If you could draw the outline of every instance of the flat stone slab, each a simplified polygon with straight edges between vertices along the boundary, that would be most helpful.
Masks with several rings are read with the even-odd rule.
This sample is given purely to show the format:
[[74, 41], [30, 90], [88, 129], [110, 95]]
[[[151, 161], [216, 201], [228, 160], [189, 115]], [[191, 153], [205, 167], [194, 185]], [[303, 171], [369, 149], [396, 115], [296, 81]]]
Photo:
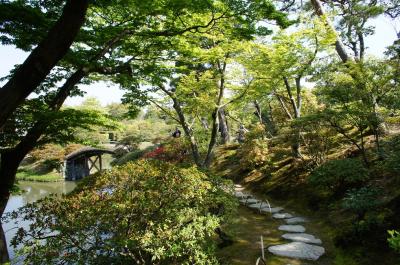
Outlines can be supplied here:
[[234, 184], [234, 187], [237, 188], [243, 188], [243, 186], [239, 184]]
[[261, 202], [257, 199], [251, 198], [247, 198], [249, 199], [243, 199], [239, 201], [242, 203], [248, 205], [259, 203]]
[[316, 260], [325, 253], [325, 249], [323, 247], [312, 245], [306, 243], [300, 242], [291, 242], [291, 243], [273, 246], [269, 247], [267, 250], [275, 255], [292, 258], [311, 260], [315, 261]]
[[304, 218], [300, 217], [293, 217], [295, 218], [290, 218], [285, 220], [287, 224], [295, 224], [307, 222], [308, 221]]
[[244, 193], [240, 191], [236, 191], [238, 192], [234, 192], [234, 196], [238, 198], [246, 198], [251, 197], [251, 195]]
[[269, 206], [266, 202], [262, 202], [261, 200], [261, 202], [254, 204], [249, 205], [250, 208], [257, 209], [269, 208]]
[[284, 231], [298, 233], [302, 233], [306, 231], [304, 230], [306, 230], [304, 226], [300, 225], [282, 225], [278, 227], [278, 230]]
[[293, 241], [306, 243], [313, 244], [322, 244], [322, 241], [319, 239], [314, 237], [313, 235], [304, 233], [287, 233], [283, 235], [282, 234], [282, 238], [287, 239]]
[[272, 217], [276, 219], [281, 219], [290, 218], [294, 217], [290, 214], [288, 213], [274, 213]]
[[266, 207], [265, 207], [259, 210], [262, 212], [272, 213], [271, 214], [277, 213], [283, 210], [283, 208], [281, 207], [275, 207], [269, 208], [268, 206]]

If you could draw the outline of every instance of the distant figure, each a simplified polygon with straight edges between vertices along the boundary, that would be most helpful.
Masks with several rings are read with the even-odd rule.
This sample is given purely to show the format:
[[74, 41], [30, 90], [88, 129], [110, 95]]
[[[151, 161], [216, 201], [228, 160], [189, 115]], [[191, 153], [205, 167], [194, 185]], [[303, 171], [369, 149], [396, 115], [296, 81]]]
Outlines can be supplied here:
[[181, 132], [178, 128], [177, 126], [176, 129], [174, 133], [171, 135], [175, 138], [179, 138], [181, 136]]
[[243, 143], [245, 139], [245, 133], [249, 131], [243, 126], [245, 125], [241, 124], [240, 125], [238, 132], [237, 130], [238, 137], [237, 135], [237, 139], [239, 143]]

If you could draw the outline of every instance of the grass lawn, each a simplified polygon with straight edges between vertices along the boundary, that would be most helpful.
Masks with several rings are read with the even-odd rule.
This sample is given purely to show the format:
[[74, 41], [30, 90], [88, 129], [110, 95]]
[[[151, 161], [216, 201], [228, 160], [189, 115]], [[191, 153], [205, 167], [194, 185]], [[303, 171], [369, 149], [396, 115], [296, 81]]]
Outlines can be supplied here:
[[29, 181], [48, 182], [54, 182], [63, 180], [63, 178], [61, 175], [54, 172], [50, 172], [45, 174], [39, 174], [29, 171], [19, 171], [16, 176], [17, 180], [25, 181]]

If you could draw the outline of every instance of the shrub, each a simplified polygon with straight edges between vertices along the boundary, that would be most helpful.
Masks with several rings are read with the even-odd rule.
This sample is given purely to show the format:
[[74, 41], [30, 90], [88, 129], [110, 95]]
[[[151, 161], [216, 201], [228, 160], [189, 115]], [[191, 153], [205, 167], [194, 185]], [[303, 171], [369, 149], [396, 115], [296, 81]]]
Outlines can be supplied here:
[[399, 232], [395, 230], [389, 230], [388, 233], [390, 237], [388, 238], [389, 246], [395, 250], [400, 253], [400, 232]]
[[190, 147], [184, 138], [172, 138], [167, 141], [155, 149], [150, 152], [145, 154], [143, 158], [149, 158], [161, 160], [169, 162], [178, 163], [186, 161], [190, 156]]
[[[53, 196], [25, 206], [8, 216], [26, 220], [32, 223], [29, 228], [21, 228], [13, 240], [13, 244], [21, 244], [25, 246], [22, 251], [26, 264], [216, 264], [214, 234], [214, 230], [221, 225], [236, 205], [235, 198], [224, 191], [228, 187], [233, 190], [232, 184], [216, 177], [206, 175], [194, 167], [182, 168], [157, 160], [141, 160], [135, 163], [129, 163], [106, 172], [86, 177], [72, 194], [60, 197]], [[221, 208], [225, 211], [214, 211]]]
[[59, 170], [63, 162], [64, 156], [65, 156], [64, 149], [62, 146], [54, 144], [47, 144], [35, 150], [34, 150], [30, 153], [31, 157], [34, 161], [41, 161], [41, 166], [42, 166], [41, 170], [46, 171], [50, 171], [54, 169]]
[[346, 187], [356, 185], [368, 179], [369, 176], [368, 171], [360, 160], [351, 158], [346, 159], [336, 160], [327, 162], [319, 167], [312, 171], [308, 180], [311, 185], [317, 186], [330, 191], [335, 192], [344, 191]]
[[324, 123], [326, 123], [319, 114], [315, 115], [309, 115], [294, 121], [295, 128], [299, 129], [302, 133], [302, 141], [304, 142], [303, 151], [309, 156], [312, 166], [315, 167], [320, 165], [326, 162], [328, 154], [337, 143], [337, 133], [331, 128]]
[[242, 168], [250, 170], [260, 167], [266, 164], [270, 159], [268, 145], [268, 143], [265, 137], [265, 129], [263, 125], [259, 125], [254, 127], [250, 132], [246, 134], [246, 138], [244, 143], [240, 147], [238, 151], [238, 155], [240, 159], [239, 162]]
[[350, 210], [354, 212], [358, 215], [359, 221], [364, 217], [366, 212], [374, 208], [380, 204], [380, 200], [378, 200], [378, 196], [380, 191], [378, 188], [370, 187], [363, 187], [359, 189], [352, 189], [347, 192], [342, 204], [343, 208]]

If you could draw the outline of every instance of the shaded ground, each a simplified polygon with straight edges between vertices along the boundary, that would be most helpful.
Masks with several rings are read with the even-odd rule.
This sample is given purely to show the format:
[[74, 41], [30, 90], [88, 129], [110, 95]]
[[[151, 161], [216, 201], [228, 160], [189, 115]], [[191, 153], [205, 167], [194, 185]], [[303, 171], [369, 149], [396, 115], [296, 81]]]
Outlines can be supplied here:
[[[277, 220], [271, 217], [271, 215], [260, 215], [244, 206], [240, 206], [238, 210], [237, 215], [233, 223], [226, 226], [224, 230], [233, 236], [235, 243], [232, 245], [219, 250], [218, 254], [221, 259], [221, 264], [228, 265], [245, 265], [255, 264], [258, 257], [261, 256], [260, 241], [260, 237], [262, 234], [264, 241], [264, 248], [273, 245], [286, 243], [290, 242], [280, 238], [285, 232], [278, 230], [279, 225], [283, 224], [284, 220]], [[327, 265], [334, 264], [329, 253], [329, 243], [325, 244], [323, 237], [320, 237], [321, 230], [318, 229], [318, 224], [315, 228], [311, 222], [304, 225], [308, 230], [305, 232], [311, 233], [323, 240], [323, 245], [326, 249], [327, 253], [316, 262], [310, 261], [304, 261], [279, 257], [270, 254], [267, 250], [265, 251], [266, 261], [268, 265], [284, 265], [288, 264], [293, 265], [305, 265], [310, 264]]]

